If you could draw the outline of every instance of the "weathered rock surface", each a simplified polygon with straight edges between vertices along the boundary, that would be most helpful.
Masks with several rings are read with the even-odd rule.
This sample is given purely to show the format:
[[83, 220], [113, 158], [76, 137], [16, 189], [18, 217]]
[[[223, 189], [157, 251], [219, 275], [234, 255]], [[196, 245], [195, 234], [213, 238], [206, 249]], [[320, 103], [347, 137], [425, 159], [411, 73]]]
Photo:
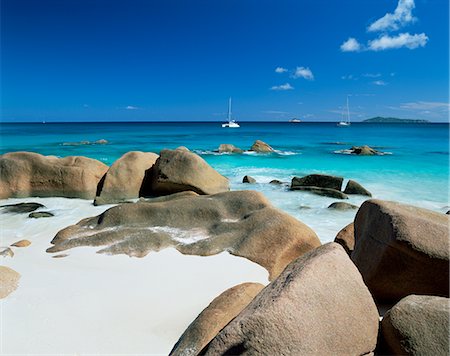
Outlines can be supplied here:
[[299, 186], [303, 186], [325, 188], [333, 189], [339, 191], [340, 191], [342, 187], [343, 179], [342, 177], [333, 176], [321, 174], [312, 174], [302, 177], [294, 177], [291, 182], [291, 188]]
[[1, 212], [6, 213], [27, 213], [32, 212], [45, 206], [39, 203], [30, 202], [32, 203], [21, 203], [8, 205], [4, 205], [0, 206], [1, 210]]
[[58, 158], [54, 156], [44, 156], [36, 153], [28, 152], [14, 152], [4, 154], [0, 156], [0, 198], [39, 196], [40, 197], [65, 197], [74, 198], [93, 199], [96, 194], [97, 185], [109, 167], [97, 160], [84, 157], [73, 157]]
[[274, 149], [266, 143], [262, 141], [258, 140], [256, 140], [251, 147], [250, 150], [251, 151], [262, 153], [274, 152]]
[[146, 173], [155, 163], [158, 157], [157, 154], [149, 152], [132, 151], [125, 154], [115, 161], [109, 169], [99, 185], [98, 196], [95, 198], [94, 205], [110, 204], [122, 202], [123, 200], [138, 198], [141, 192], [146, 190], [143, 185], [150, 182], [144, 181]]
[[0, 266], [0, 299], [2, 299], [6, 297], [16, 289], [20, 278], [20, 274], [17, 272], [9, 268], [4, 266]]
[[218, 152], [221, 153], [243, 153], [243, 150], [231, 144], [221, 144], [218, 149]]
[[417, 207], [392, 202], [377, 200], [368, 200], [362, 204], [355, 218], [355, 246], [351, 257], [363, 276], [366, 284], [376, 300], [380, 302], [395, 302], [410, 294], [425, 294], [449, 297], [449, 216]]
[[251, 303], [216, 336], [200, 354], [208, 355], [360, 355], [372, 352], [376, 346], [378, 327], [378, 313], [373, 300], [358, 271], [339, 244], [330, 243], [313, 250], [294, 261], [283, 271], [279, 277], [256, 296]]
[[254, 191], [236, 191], [207, 196], [175, 196], [172, 200], [168, 196], [165, 201], [127, 203], [111, 208], [98, 216], [81, 220], [78, 224], [70, 226], [60, 231], [52, 241], [54, 245], [47, 252], [58, 252], [79, 246], [104, 246], [100, 253], [119, 254], [142, 257], [152, 251], [158, 251], [166, 247], [173, 246], [182, 253], [194, 255], [213, 255], [226, 250], [233, 254], [244, 257], [259, 264], [267, 269], [272, 279], [278, 275], [291, 261], [304, 253], [321, 245], [318, 237], [309, 227], [287, 214], [273, 207], [263, 195]]
[[224, 327], [250, 303], [253, 299], [264, 287], [261, 283], [243, 283], [227, 290], [214, 299], [198, 316], [188, 327], [173, 348], [170, 354], [172, 356], [195, 356], [215, 337], [220, 330]]
[[221, 175], [210, 166], [199, 156], [191, 152], [177, 149], [175, 150], [162, 150], [159, 157], [152, 169], [151, 176], [151, 187], [153, 195], [167, 195], [178, 192], [190, 190], [200, 194], [214, 194], [227, 191], [229, 190], [229, 184], [228, 179]]
[[243, 177], [243, 181], [241, 182], [245, 183], [249, 183], [252, 184], [256, 183], [256, 179], [255, 179], [252, 177], [247, 175]]
[[30, 241], [25, 239], [26, 240], [20, 240], [12, 244], [11, 246], [15, 247], [19, 247], [19, 248], [23, 247], [27, 247], [32, 244], [31, 243]]
[[346, 194], [352, 195], [350, 194], [362, 195], [371, 197], [372, 195], [370, 192], [357, 182], [353, 180], [349, 180], [344, 191], [345, 195]]
[[335, 238], [334, 242], [335, 242], [341, 245], [350, 256], [353, 251], [354, 247], [354, 223], [352, 222], [339, 231]]
[[53, 217], [54, 215], [54, 214], [50, 212], [47, 212], [43, 211], [45, 212], [33, 212], [28, 215], [29, 218], [44, 218]]
[[328, 188], [323, 188], [311, 186], [291, 186], [290, 190], [299, 191], [305, 191], [310, 192], [317, 195], [325, 196], [338, 199], [348, 199], [348, 196], [342, 192], [334, 189]]
[[410, 295], [404, 298], [385, 314], [381, 324], [381, 339], [380, 346], [377, 350], [379, 354], [404, 355], [448, 355], [449, 351], [449, 327], [450, 303], [448, 298], [429, 296]]
[[360, 208], [357, 206], [349, 203], [343, 202], [334, 202], [328, 206], [328, 209], [338, 210], [343, 211], [350, 210], [354, 210]]

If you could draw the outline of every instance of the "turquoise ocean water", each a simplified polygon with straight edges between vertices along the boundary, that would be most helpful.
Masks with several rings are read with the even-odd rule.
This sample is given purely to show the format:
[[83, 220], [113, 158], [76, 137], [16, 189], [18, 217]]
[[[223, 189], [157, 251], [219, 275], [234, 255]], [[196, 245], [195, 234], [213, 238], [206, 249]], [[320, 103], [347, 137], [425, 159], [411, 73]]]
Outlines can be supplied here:
[[[290, 192], [285, 188], [266, 184], [273, 179], [289, 182], [293, 176], [300, 176], [312, 173], [325, 173], [339, 175], [347, 179], [355, 179], [369, 189], [375, 198], [399, 201], [443, 212], [448, 211], [449, 179], [449, 124], [371, 124], [355, 123], [348, 127], [339, 127], [334, 123], [268, 123], [256, 122], [242, 123], [239, 129], [222, 129], [219, 123], [178, 123], [70, 123], [0, 124], [0, 153], [15, 151], [32, 151], [47, 155], [67, 156], [72, 155], [81, 155], [97, 159], [109, 165], [124, 153], [133, 150], [158, 152], [162, 149], [184, 146], [197, 153], [222, 174], [230, 179], [232, 189], [254, 189], [263, 192], [275, 205], [311, 226], [324, 242], [332, 240], [337, 231], [353, 219], [355, 212], [336, 212], [326, 208], [334, 199], [321, 197], [302, 192]], [[215, 151], [221, 143], [230, 143], [247, 150], [256, 139], [264, 140], [278, 152], [271, 154], [219, 154]], [[366, 144], [386, 153], [382, 156], [361, 157], [342, 154], [337, 152], [352, 146]], [[94, 141], [106, 138], [108, 145], [66, 145], [83, 141]], [[241, 183], [245, 174], [253, 176], [258, 183], [250, 186]], [[360, 205], [365, 197], [352, 196], [349, 202]]]

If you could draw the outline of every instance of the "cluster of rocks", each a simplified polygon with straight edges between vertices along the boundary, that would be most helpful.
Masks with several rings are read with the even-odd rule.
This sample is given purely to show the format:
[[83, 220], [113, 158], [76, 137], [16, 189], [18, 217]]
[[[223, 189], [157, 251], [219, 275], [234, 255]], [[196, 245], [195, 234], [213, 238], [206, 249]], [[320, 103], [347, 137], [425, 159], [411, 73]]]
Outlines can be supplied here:
[[[253, 152], [263, 153], [267, 153], [274, 152], [274, 150], [271, 146], [264, 142], [260, 140], [256, 140], [248, 151]], [[221, 144], [217, 150], [217, 152], [222, 153], [242, 153], [245, 151], [231, 144]]]
[[228, 179], [222, 176], [207, 164], [202, 158], [182, 147], [175, 150], [162, 150], [159, 155], [146, 152], [127, 152], [109, 167], [99, 161], [84, 157], [72, 157], [58, 158], [54, 156], [45, 156], [30, 152], [17, 152], [0, 155], [0, 199], [15, 197], [20, 198], [33, 196], [38, 197], [63, 197], [89, 199], [95, 199], [95, 205], [118, 203], [127, 200], [141, 197], [166, 195], [188, 190], [201, 194], [212, 194], [228, 191], [229, 187]]
[[372, 195], [370, 192], [357, 182], [353, 180], [349, 180], [343, 192], [341, 190], [344, 178], [335, 176], [320, 174], [312, 174], [302, 177], [295, 177], [292, 179], [290, 189], [297, 191], [305, 191], [324, 196], [340, 199], [348, 199], [348, 195], [351, 194], [362, 195], [371, 197]]

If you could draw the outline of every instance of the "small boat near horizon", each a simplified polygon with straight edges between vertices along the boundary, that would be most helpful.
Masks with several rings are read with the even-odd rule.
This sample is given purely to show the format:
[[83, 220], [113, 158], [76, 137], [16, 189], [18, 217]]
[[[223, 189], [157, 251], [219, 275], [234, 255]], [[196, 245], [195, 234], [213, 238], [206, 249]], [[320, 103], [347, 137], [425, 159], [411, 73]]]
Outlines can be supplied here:
[[288, 121], [291, 123], [301, 123], [302, 121], [300, 119], [296, 118], [293, 118]]
[[228, 114], [227, 116], [228, 122], [222, 124], [222, 128], [239, 128], [240, 126], [236, 121], [232, 119], [232, 112], [231, 110], [232, 100], [230, 96], [229, 100], [228, 109]]
[[349, 103], [348, 94], [347, 97], [346, 106], [347, 116], [345, 120], [344, 119], [337, 124], [337, 126], [343, 127], [347, 127], [351, 125], [350, 120]]

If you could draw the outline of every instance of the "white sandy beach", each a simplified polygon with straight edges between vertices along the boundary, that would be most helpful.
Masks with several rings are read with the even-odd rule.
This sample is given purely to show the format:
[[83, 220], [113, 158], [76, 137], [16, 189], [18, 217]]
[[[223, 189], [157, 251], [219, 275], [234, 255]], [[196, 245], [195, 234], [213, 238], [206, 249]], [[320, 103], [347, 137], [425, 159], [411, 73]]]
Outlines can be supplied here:
[[268, 273], [262, 267], [245, 259], [224, 253], [210, 257], [186, 256], [173, 249], [167, 249], [157, 253], [152, 253], [143, 258], [131, 258], [127, 256], [109, 256], [94, 253], [100, 248], [79, 248], [65, 252], [70, 256], [62, 258], [54, 258], [44, 251], [50, 246], [50, 241], [59, 230], [86, 217], [97, 215], [109, 207], [94, 207], [91, 201], [59, 198], [29, 198], [1, 200], [0, 205], [22, 202], [39, 202], [56, 215], [52, 218], [30, 219], [27, 214], [0, 214], [1, 236], [0, 246], [7, 246], [21, 239], [28, 239], [33, 243], [27, 248], [14, 248], [15, 257], [2, 258], [1, 264], [10, 267], [22, 275], [17, 290], [1, 301], [1, 328], [0, 353], [9, 355], [28, 354], [99, 354], [103, 355], [122, 354], [141, 354], [152, 355], [167, 354], [190, 322], [221, 292], [239, 283], [251, 281], [268, 284]]

